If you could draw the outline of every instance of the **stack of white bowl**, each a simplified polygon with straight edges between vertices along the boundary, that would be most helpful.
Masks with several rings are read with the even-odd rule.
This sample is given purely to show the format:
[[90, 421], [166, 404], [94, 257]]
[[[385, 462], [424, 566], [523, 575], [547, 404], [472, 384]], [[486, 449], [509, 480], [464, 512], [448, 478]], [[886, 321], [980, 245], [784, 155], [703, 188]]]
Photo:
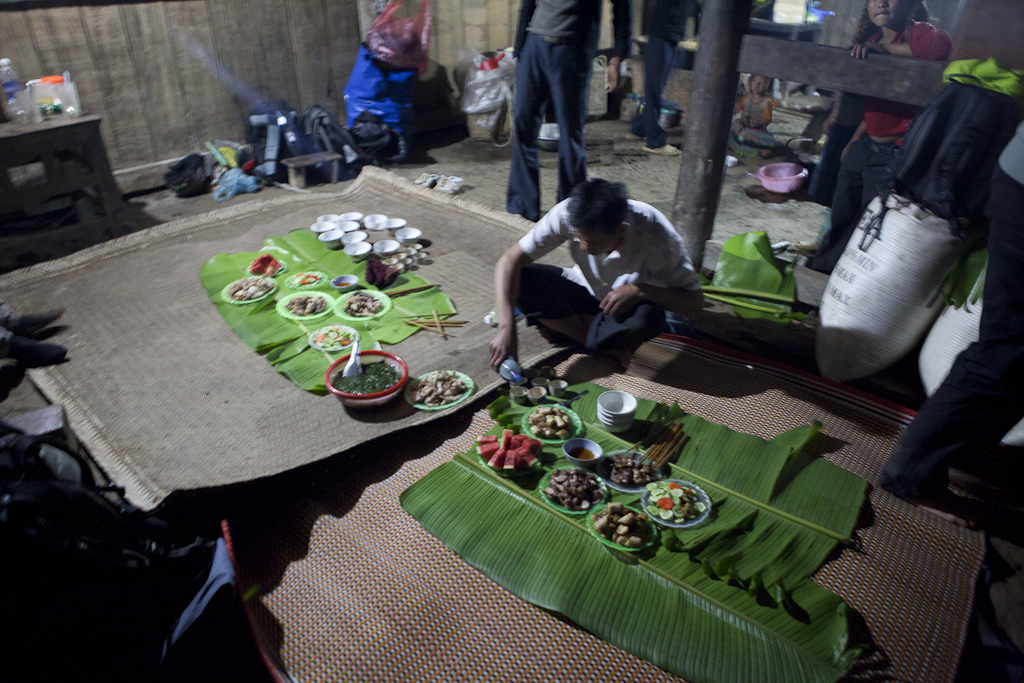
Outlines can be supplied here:
[[638, 405], [636, 397], [622, 391], [612, 390], [601, 394], [597, 401], [597, 413], [599, 421], [611, 432], [616, 433], [629, 429], [633, 423]]

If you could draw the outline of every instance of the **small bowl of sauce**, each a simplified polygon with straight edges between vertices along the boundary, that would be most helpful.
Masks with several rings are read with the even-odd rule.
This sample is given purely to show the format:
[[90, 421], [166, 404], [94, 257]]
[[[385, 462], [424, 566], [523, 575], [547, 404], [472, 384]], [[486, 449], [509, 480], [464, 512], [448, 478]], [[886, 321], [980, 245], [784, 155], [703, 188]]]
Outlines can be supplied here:
[[588, 468], [593, 468], [604, 458], [602, 446], [591, 440], [580, 438], [575, 438], [567, 441], [563, 444], [562, 451], [567, 461], [573, 465]]

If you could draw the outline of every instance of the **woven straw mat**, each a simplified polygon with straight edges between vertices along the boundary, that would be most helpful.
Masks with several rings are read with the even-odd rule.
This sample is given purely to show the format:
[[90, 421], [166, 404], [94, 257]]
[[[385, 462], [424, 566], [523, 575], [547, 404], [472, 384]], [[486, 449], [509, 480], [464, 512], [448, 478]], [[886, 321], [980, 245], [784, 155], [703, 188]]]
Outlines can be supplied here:
[[[431, 332], [420, 332], [390, 349], [406, 359], [413, 376], [437, 369], [457, 369], [473, 377], [481, 395], [501, 380], [487, 366], [492, 331], [482, 320], [493, 306], [493, 264], [532, 224], [520, 218], [416, 185], [391, 173], [370, 166], [342, 193], [298, 195], [250, 202], [157, 226], [62, 258], [0, 276], [0, 298], [27, 313], [64, 305], [63, 331], [52, 340], [69, 348], [69, 363], [30, 372], [31, 379], [52, 402], [65, 405], [74, 430], [111, 479], [125, 486], [131, 502], [150, 509], [171, 492], [236, 483], [272, 475], [342, 452], [384, 434], [449, 415], [452, 411], [418, 412], [399, 399], [386, 409], [350, 413], [332, 396], [315, 396], [299, 389], [238, 339], [210, 302], [198, 279], [201, 265], [216, 254], [259, 251], [265, 238], [307, 228], [322, 214], [355, 211], [404, 217], [430, 241], [430, 262], [417, 272], [449, 294], [458, 309], [458, 318], [470, 322], [444, 341]], [[558, 353], [531, 328], [520, 333], [520, 358], [530, 365]]]
[[[324, 497], [307, 503], [241, 557], [244, 579], [260, 587], [261, 598], [248, 602], [262, 644], [299, 681], [669, 681], [675, 677], [521, 600], [468, 565], [415, 522], [399, 507], [399, 494], [430, 470], [466, 449], [494, 423], [482, 409], [464, 434], [449, 439], [441, 426], [431, 426], [406, 453], [388, 455]], [[856, 665], [850, 676], [930, 683], [953, 680], [971, 612], [974, 583], [984, 551], [984, 534], [954, 527], [876, 488], [869, 495], [874, 518], [857, 531], [862, 551], [846, 550], [816, 573], [815, 581], [842, 596], [858, 614], [851, 618], [851, 643], [873, 643], [875, 650]], [[709, 345], [661, 338], [640, 348], [627, 375], [615, 374], [607, 360], [577, 354], [558, 367], [559, 374], [577, 381], [590, 380], [649, 399], [680, 402], [684, 409], [709, 420], [766, 438], [818, 418], [824, 425], [822, 456], [873, 482], [909, 419], [910, 413], [804, 373], [743, 357]]]

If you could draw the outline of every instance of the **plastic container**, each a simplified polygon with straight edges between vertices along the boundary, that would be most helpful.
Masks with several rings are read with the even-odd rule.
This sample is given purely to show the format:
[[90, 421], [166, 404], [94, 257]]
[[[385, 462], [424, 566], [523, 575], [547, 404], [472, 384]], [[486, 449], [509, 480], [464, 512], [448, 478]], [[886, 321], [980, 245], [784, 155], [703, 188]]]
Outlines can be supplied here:
[[13, 67], [10, 58], [0, 59], [0, 81], [3, 85], [5, 98], [11, 114], [16, 116], [24, 113], [24, 111], [18, 104], [16, 100], [18, 93], [24, 90], [24, 86], [18, 74]]
[[780, 193], [788, 193], [800, 188], [808, 174], [808, 170], [799, 164], [787, 162], [767, 164], [760, 168], [756, 175], [761, 181], [764, 188], [770, 191]]

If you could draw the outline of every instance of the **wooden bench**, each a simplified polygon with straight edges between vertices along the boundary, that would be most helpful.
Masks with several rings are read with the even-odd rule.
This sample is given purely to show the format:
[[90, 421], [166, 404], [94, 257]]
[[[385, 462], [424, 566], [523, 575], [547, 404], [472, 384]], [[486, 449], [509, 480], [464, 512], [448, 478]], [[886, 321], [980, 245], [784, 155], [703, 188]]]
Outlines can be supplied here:
[[330, 182], [334, 183], [338, 182], [340, 167], [341, 154], [334, 152], [319, 152], [296, 157], [286, 158], [281, 161], [288, 169], [288, 183], [301, 189], [307, 187], [307, 174], [309, 168], [325, 162], [330, 162]]

